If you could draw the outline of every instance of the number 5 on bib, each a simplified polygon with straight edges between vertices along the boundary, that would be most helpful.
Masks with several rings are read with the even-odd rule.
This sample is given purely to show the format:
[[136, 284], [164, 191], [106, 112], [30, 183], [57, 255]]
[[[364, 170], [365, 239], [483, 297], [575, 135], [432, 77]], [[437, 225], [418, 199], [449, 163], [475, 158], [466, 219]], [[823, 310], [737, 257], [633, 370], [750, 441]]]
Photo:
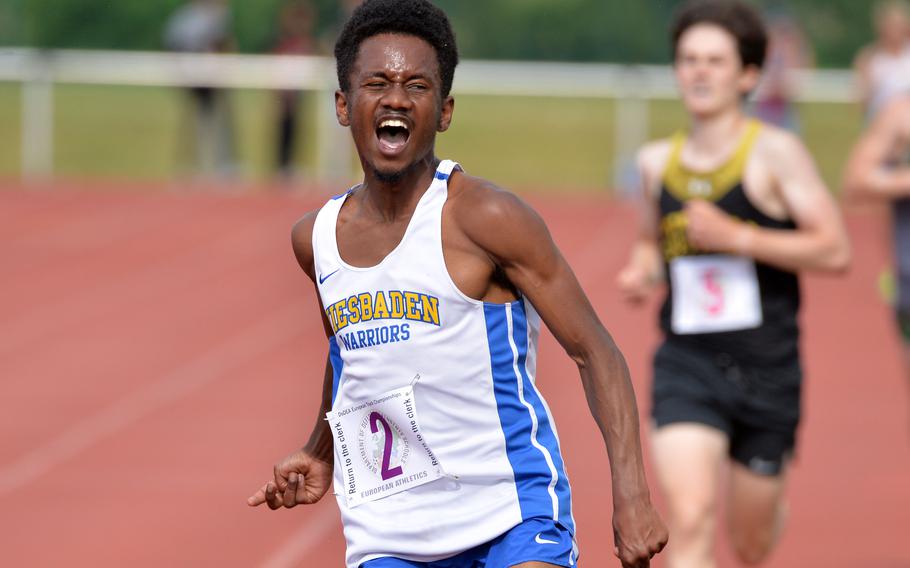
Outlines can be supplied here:
[[718, 255], [678, 257], [670, 262], [672, 289], [672, 331], [678, 334], [690, 334], [733, 331], [756, 328], [762, 325], [762, 310], [760, 292], [754, 261], [748, 258]]

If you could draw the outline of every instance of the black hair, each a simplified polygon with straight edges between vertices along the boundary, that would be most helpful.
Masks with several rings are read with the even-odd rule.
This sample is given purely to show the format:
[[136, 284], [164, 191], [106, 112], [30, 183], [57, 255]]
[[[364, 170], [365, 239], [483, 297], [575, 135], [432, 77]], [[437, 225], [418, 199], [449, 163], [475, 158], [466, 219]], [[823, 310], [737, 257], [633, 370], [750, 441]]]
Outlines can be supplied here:
[[350, 75], [363, 40], [379, 34], [390, 33], [416, 36], [431, 45], [436, 51], [442, 85], [442, 97], [448, 96], [451, 90], [455, 68], [458, 63], [458, 54], [454, 34], [447, 16], [443, 11], [427, 0], [367, 0], [355, 9], [336, 42], [334, 50], [339, 86], [343, 91], [348, 92], [350, 88]]
[[674, 61], [676, 57], [679, 39], [688, 28], [700, 24], [714, 24], [724, 29], [736, 38], [740, 59], [743, 67], [754, 66], [760, 68], [764, 65], [768, 42], [767, 32], [762, 18], [755, 8], [739, 0], [690, 0], [681, 6], [673, 23], [671, 35]]

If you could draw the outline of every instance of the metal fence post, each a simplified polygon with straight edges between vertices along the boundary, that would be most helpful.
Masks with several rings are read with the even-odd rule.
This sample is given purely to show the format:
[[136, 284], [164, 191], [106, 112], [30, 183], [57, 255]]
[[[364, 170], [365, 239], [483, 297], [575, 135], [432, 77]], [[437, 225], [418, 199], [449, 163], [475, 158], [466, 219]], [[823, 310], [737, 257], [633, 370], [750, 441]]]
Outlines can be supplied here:
[[22, 176], [27, 180], [38, 180], [50, 177], [53, 173], [54, 116], [52, 67], [53, 63], [50, 54], [37, 52], [24, 59], [26, 67], [22, 88], [21, 161]]
[[631, 66], [623, 70], [624, 79], [618, 84], [625, 86], [614, 101], [614, 117], [613, 186], [620, 196], [631, 194], [638, 190], [639, 176], [635, 160], [637, 151], [648, 140], [650, 127], [649, 101], [645, 97], [647, 92], [644, 77]]
[[327, 65], [325, 71], [327, 83], [318, 93], [319, 101], [317, 108], [318, 115], [317, 120], [318, 129], [317, 136], [317, 177], [321, 180], [333, 183], [351, 181], [352, 175], [353, 158], [352, 143], [347, 129], [338, 124], [336, 117], [335, 104], [335, 86], [336, 82], [334, 65], [334, 61], [330, 61], [331, 65]]

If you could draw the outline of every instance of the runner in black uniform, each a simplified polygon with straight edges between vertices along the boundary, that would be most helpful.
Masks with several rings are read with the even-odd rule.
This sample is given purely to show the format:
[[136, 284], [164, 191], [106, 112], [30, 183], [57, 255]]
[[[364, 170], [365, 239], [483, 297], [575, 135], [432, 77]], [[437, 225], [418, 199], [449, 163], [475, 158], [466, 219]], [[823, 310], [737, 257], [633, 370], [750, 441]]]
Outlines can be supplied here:
[[[755, 270], [759, 290], [762, 321], [759, 326], [729, 331], [700, 333], [676, 333], [672, 326], [673, 294], [667, 295], [660, 313], [660, 325], [667, 339], [655, 356], [653, 416], [658, 427], [694, 419], [724, 431], [730, 440], [730, 456], [758, 473], [776, 475], [782, 471], [785, 459], [793, 448], [799, 416], [801, 372], [799, 356], [797, 314], [800, 302], [799, 284], [795, 274], [758, 261]], [[673, 273], [668, 264], [675, 259], [702, 254], [687, 238], [684, 203], [694, 198], [712, 202], [723, 212], [741, 221], [772, 229], [793, 230], [797, 226], [790, 220], [779, 220], [768, 216], [751, 203], [743, 185], [744, 169], [762, 124], [750, 120], [732, 158], [713, 172], [691, 172], [679, 160], [686, 137], [680, 133], [673, 138], [671, 152], [661, 185], [659, 199], [660, 221], [660, 246], [672, 290]], [[704, 281], [705, 302], [723, 302], [722, 281]]]
[[645, 195], [642, 230], [627, 267], [619, 274], [619, 287], [630, 301], [641, 301], [659, 283], [668, 282], [669, 290], [659, 318], [666, 339], [655, 354], [652, 442], [657, 473], [666, 498], [672, 545], [666, 550], [669, 568], [710, 568], [715, 566], [713, 541], [722, 479], [729, 478], [729, 490], [725, 495], [730, 539], [740, 559], [754, 565], [768, 556], [783, 525], [785, 477], [799, 419], [801, 377], [798, 316], [800, 297], [796, 273], [802, 270], [844, 271], [849, 261], [849, 247], [840, 214], [800, 139], [787, 132], [746, 117], [742, 102], [758, 81], [768, 41], [760, 18], [752, 8], [737, 0], [700, 0], [682, 5], [673, 29], [674, 69], [690, 122], [687, 132], [646, 145], [638, 154]]

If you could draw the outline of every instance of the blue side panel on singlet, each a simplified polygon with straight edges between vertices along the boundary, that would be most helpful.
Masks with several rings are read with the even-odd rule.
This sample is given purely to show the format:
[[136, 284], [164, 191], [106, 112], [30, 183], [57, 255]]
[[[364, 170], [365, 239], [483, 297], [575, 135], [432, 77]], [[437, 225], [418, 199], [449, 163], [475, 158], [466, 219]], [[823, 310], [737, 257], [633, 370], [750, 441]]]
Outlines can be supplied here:
[[344, 365], [343, 359], [340, 354], [340, 350], [336, 336], [329, 337], [329, 356], [333, 372], [332, 395], [332, 402], [334, 405]]
[[[561, 522], [570, 530], [574, 530], [569, 513], [568, 483], [564, 475], [559, 474], [562, 470], [562, 461], [555, 435], [550, 427], [546, 412], [528, 377], [525, 365], [528, 352], [528, 339], [527, 324], [522, 301], [516, 301], [509, 305], [485, 304], [484, 309], [490, 352], [494, 392], [505, 439], [508, 458], [514, 472], [516, 487], [523, 519], [538, 517], [552, 518]], [[555, 488], [551, 492], [550, 485], [556, 476]]]
[[529, 339], [528, 324], [523, 301], [519, 300], [513, 304], [512, 314], [513, 322], [513, 339], [519, 351], [518, 366], [521, 376], [522, 388], [526, 402], [531, 404], [538, 421], [537, 440], [550, 453], [552, 464], [556, 471], [557, 481], [554, 490], [556, 494], [558, 505], [556, 521], [561, 522], [573, 535], [575, 531], [574, 522], [571, 513], [571, 493], [558, 439], [541, 396], [528, 374], [527, 365], [527, 357], [529, 350]]

